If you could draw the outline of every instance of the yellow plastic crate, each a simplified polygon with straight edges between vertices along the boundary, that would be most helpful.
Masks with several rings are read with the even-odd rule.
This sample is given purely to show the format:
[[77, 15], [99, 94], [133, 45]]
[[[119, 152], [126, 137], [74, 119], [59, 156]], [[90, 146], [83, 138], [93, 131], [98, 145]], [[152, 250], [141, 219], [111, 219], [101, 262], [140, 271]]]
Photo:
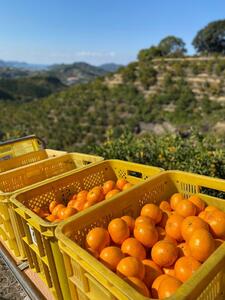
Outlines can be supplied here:
[[29, 135], [31, 136], [26, 136], [21, 138], [15, 139], [0, 143], [0, 161], [2, 160], [6, 160], [35, 151], [37, 151], [45, 148], [45, 143], [39, 138], [34, 135]]
[[[100, 157], [77, 153], [66, 154], [66, 152], [58, 151], [49, 149], [51, 150], [44, 150], [48, 158], [28, 165], [5, 172], [0, 173], [0, 229], [1, 227], [0, 235], [1, 239], [6, 247], [9, 248], [18, 259], [22, 259], [27, 255], [25, 255], [19, 232], [19, 227], [16, 220], [15, 214], [10, 205], [10, 197], [17, 192], [23, 190], [27, 187], [38, 183], [64, 173], [84, 166], [88, 163], [90, 163], [103, 159]], [[10, 163], [11, 160], [7, 161]], [[32, 152], [38, 154], [37, 152]]]
[[[223, 180], [177, 171], [167, 171], [145, 182], [141, 185], [132, 188], [124, 193], [119, 195], [115, 198], [90, 209], [58, 225], [56, 232], [56, 236], [59, 241], [59, 246], [63, 254], [67, 277], [72, 299], [102, 299], [139, 300], [150, 299], [143, 296], [135, 290], [127, 283], [84, 250], [86, 235], [90, 229], [96, 226], [101, 226], [106, 228], [111, 219], [125, 215], [130, 215], [136, 218], [140, 213], [141, 207], [147, 203], [154, 203], [158, 204], [163, 200], [169, 199], [172, 194], [178, 192], [183, 194], [186, 198], [193, 194], [198, 194], [207, 204], [216, 206], [225, 212], [225, 201], [202, 193], [202, 187], [213, 189], [225, 192], [225, 181]], [[202, 300], [225, 299], [224, 288], [225, 262], [225, 242], [217, 249], [191, 278], [179, 288], [176, 294], [167, 300], [174, 300], [195, 299]]]
[[20, 167], [48, 158], [47, 152], [44, 150], [39, 150], [37, 151], [32, 152], [16, 157], [12, 158], [8, 160], [0, 160], [0, 173]]
[[[115, 180], [122, 177], [135, 184], [142, 182], [152, 176], [162, 171], [160, 168], [148, 166], [117, 160], [109, 160], [94, 164], [79, 171], [74, 171], [62, 176], [56, 180], [30, 188], [26, 191], [22, 192], [11, 197], [11, 201], [14, 206], [14, 210], [17, 214], [17, 218], [19, 223], [19, 228], [22, 228], [21, 233], [22, 239], [25, 244], [25, 248], [30, 266], [39, 274], [44, 275], [38, 263], [40, 259], [47, 269], [44, 270], [45, 280], [49, 288], [54, 289], [58, 299], [70, 299], [67, 283], [65, 269], [61, 253], [60, 253], [57, 240], [55, 236], [55, 232], [56, 224], [52, 224], [38, 217], [31, 209], [35, 207], [48, 207], [51, 200], [62, 200], [66, 203], [71, 195], [78, 192], [83, 189], [90, 190], [93, 186], [102, 184], [109, 179]], [[49, 273], [52, 279], [49, 282]]]

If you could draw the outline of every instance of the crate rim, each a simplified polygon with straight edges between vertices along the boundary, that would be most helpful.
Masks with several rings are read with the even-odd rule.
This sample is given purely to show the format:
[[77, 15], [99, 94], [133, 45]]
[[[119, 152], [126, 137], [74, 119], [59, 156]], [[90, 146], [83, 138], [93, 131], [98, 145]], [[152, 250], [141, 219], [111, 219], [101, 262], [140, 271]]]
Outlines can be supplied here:
[[[53, 151], [63, 152], [58, 155], [59, 156], [49, 157], [43, 160], [19, 167], [20, 169], [24, 169], [33, 165], [36, 165], [44, 162], [53, 160], [63, 156], [77, 155], [88, 156], [86, 157], [90, 156], [101, 159], [99, 162], [104, 161], [104, 158], [99, 156], [91, 155], [86, 154], [77, 152], [72, 152], [68, 153], [63, 151], [51, 149], [46, 148], [48, 149], [39, 150], [42, 151], [46, 151], [46, 152], [54, 150]], [[29, 189], [30, 186], [28, 186], [21, 188], [21, 189], [10, 192], [6, 192], [0, 191], [0, 196], [5, 197], [11, 197], [15, 194], [16, 195], [24, 192]], [[80, 171], [80, 168], [78, 168], [64, 173], [57, 175], [56, 174], [57, 178], [56, 180], [65, 174], [69, 175], [70, 171], [71, 173], [75, 171]], [[34, 184], [32, 184], [33, 188], [43, 185], [48, 183], [44, 181], [41, 182], [38, 182]], [[15, 172], [16, 169], [11, 169], [1, 173], [0, 174], [1, 177], [1, 174], [6, 174]], [[95, 162], [91, 164], [91, 166], [97, 163], [99, 163], [97, 162]], [[45, 180], [51, 180], [51, 178], [49, 178]]]
[[[81, 169], [80, 168], [73, 170], [67, 172], [56, 176], [58, 177], [52, 180], [50, 178], [48, 182], [39, 182], [32, 186], [32, 189], [36, 189], [39, 187], [46, 185], [50, 182], [56, 181], [60, 179], [78, 172], [82, 172], [82, 170], [92, 168], [97, 165], [102, 164], [113, 162], [126, 162], [133, 165], [138, 166], [140, 165], [147, 168], [151, 167], [151, 168], [161, 172], [160, 174], [164, 173], [164, 169], [153, 166], [148, 165], [144, 165], [137, 163], [115, 159], [116, 160], [112, 159], [108, 160], [104, 160], [97, 162], [91, 164], [86, 166]], [[33, 217], [38, 218], [39, 225], [45, 227], [49, 229], [57, 227], [58, 223], [51, 223], [47, 221], [46, 221], [40, 217], [31, 210], [24, 205], [22, 204], [16, 199], [18, 195], [19, 195], [31, 189], [29, 187], [25, 187], [18, 192], [12, 194], [10, 198], [10, 202], [11, 202], [17, 206], [18, 208], [22, 208], [26, 214], [30, 216], [31, 218]], [[120, 196], [116, 195], [111, 198], [112, 199], [104, 200], [104, 202], [113, 200]], [[141, 182], [136, 185], [130, 188], [130, 190], [143, 183], [144, 182]], [[76, 214], [76, 215], [81, 216], [84, 212], [82, 211], [77, 213]], [[102, 204], [102, 202], [101, 202], [94, 205], [94, 208]], [[127, 191], [123, 191], [119, 194], [125, 193]], [[93, 206], [91, 206], [91, 207], [87, 209], [93, 209]], [[65, 221], [60, 221], [60, 225], [63, 222]], [[153, 177], [157, 176], [158, 175], [153, 175]], [[74, 217], [72, 216], [67, 219]]]
[[[95, 258], [83, 248], [69, 238], [64, 234], [62, 232], [63, 227], [69, 223], [77, 220], [78, 221], [81, 216], [88, 212], [82, 211], [79, 215], [75, 215], [59, 223], [56, 228], [55, 233], [61, 251], [63, 251], [68, 254], [72, 257], [72, 254], [77, 253], [84, 255], [85, 255], [85, 262], [81, 257], [82, 265], [86, 264], [102, 276], [105, 276], [110, 271], [108, 280], [119, 283], [118, 289], [124, 292], [124, 288], [122, 287], [122, 283], [127, 285], [126, 289], [130, 292], [126, 295], [129, 299], [133, 299], [131, 295], [137, 292], [126, 282], [121, 279], [121, 278]], [[176, 300], [180, 297], [187, 296], [187, 292], [189, 285], [190, 288], [199, 284], [204, 279], [205, 275], [204, 269], [207, 268], [207, 272], [210, 273], [213, 269], [215, 264], [219, 264], [223, 259], [225, 263], [225, 243], [222, 243], [207, 260], [207, 264], [202, 263], [201, 267], [198, 270], [198, 272], [194, 273], [191, 278], [181, 285], [177, 293], [169, 298], [169, 300]], [[225, 179], [215, 178], [211, 177], [194, 173], [181, 171], [177, 170], [169, 170], [158, 174], [142, 183], [133, 187], [132, 189], [138, 188], [143, 184], [150, 181], [154, 180], [159, 177], [165, 176], [166, 174], [170, 175], [174, 174], [187, 175], [193, 175], [202, 180], [208, 179], [216, 181], [219, 184], [224, 183], [224, 192], [225, 190]], [[115, 198], [111, 198], [106, 202], [102, 202], [95, 206], [89, 208], [88, 215], [97, 208], [100, 209], [100, 207], [105, 205], [105, 204], [115, 200]], [[147, 297], [141, 296], [145, 299], [153, 299]], [[110, 276], [113, 276], [113, 280], [111, 280]], [[97, 263], [97, 269], [95, 267]], [[140, 298], [140, 294], [138, 293], [138, 294]]]
[[[163, 176], [167, 174], [172, 175], [172, 174], [189, 175], [193, 175], [198, 178], [201, 179], [206, 180], [208, 179], [216, 181], [219, 183], [224, 183], [224, 193], [225, 191], [225, 179], [218, 178], [216, 177], [212, 177], [195, 173], [182, 171], [178, 170], [167, 170], [169, 171], [164, 171], [160, 173], [155, 175], [144, 182], [140, 183], [139, 184], [134, 186], [130, 189], [129, 190], [138, 188], [141, 185], [147, 182], [147, 181], [151, 181], [153, 179]], [[57, 234], [60, 234], [59, 229], [60, 231], [62, 226], [63, 227], [68, 220], [70, 222], [77, 218], [77, 214], [76, 214], [69, 219], [59, 223], [57, 226]], [[98, 204], [98, 206], [104, 206], [104, 203], [112, 201], [114, 201], [114, 199], [123, 193], [123, 192], [118, 195], [114, 196], [114, 197], [107, 200]], [[89, 208], [89, 212], [97, 206], [92, 206]], [[80, 213], [78, 217], [82, 216], [81, 215]], [[83, 213], [83, 212], [84, 211], [80, 212]]]

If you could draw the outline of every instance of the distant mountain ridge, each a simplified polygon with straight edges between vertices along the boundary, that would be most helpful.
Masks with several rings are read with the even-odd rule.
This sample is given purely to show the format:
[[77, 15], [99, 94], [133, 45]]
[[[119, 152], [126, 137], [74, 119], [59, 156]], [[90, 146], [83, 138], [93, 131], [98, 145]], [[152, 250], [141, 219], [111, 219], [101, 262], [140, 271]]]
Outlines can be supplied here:
[[122, 65], [114, 63], [106, 63], [101, 65], [98, 67], [106, 71], [111, 72], [115, 72], [120, 68], [124, 65]]
[[75, 62], [77, 63], [69, 64], [57, 64], [49, 66], [47, 73], [52, 76], [59, 78], [63, 83], [67, 85], [71, 85], [77, 83], [87, 82], [97, 77], [106, 75], [109, 72], [99, 67], [94, 66], [87, 63], [81, 62]]
[[48, 68], [48, 65], [40, 64], [31, 64], [24, 62], [12, 61], [8, 61], [0, 60], [0, 67], [7, 68], [15, 68], [20, 69], [27, 70], [31, 71], [44, 70]]

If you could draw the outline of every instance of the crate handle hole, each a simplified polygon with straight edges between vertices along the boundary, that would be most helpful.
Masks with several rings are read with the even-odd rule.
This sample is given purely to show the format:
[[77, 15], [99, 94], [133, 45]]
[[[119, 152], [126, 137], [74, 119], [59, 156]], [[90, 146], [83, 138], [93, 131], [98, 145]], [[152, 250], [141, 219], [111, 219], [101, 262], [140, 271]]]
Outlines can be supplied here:
[[127, 175], [138, 178], [143, 178], [143, 174], [140, 172], [129, 170], [127, 171]]

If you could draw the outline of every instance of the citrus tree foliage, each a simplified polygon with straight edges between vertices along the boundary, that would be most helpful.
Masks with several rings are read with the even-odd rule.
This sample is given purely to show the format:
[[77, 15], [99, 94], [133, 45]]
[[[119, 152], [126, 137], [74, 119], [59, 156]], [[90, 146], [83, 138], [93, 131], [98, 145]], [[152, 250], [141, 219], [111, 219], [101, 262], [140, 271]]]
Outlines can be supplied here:
[[89, 148], [89, 151], [98, 153], [106, 158], [110, 158], [126, 160], [161, 167], [168, 170], [180, 170], [193, 172], [209, 176], [217, 177], [225, 179], [225, 139], [220, 139], [213, 136], [205, 136], [193, 132], [189, 137], [184, 138], [179, 134], [168, 134], [160, 136], [152, 135], [144, 135], [138, 137], [128, 132], [127, 132], [117, 139], [115, 139], [109, 134], [107, 141], [100, 145]]

